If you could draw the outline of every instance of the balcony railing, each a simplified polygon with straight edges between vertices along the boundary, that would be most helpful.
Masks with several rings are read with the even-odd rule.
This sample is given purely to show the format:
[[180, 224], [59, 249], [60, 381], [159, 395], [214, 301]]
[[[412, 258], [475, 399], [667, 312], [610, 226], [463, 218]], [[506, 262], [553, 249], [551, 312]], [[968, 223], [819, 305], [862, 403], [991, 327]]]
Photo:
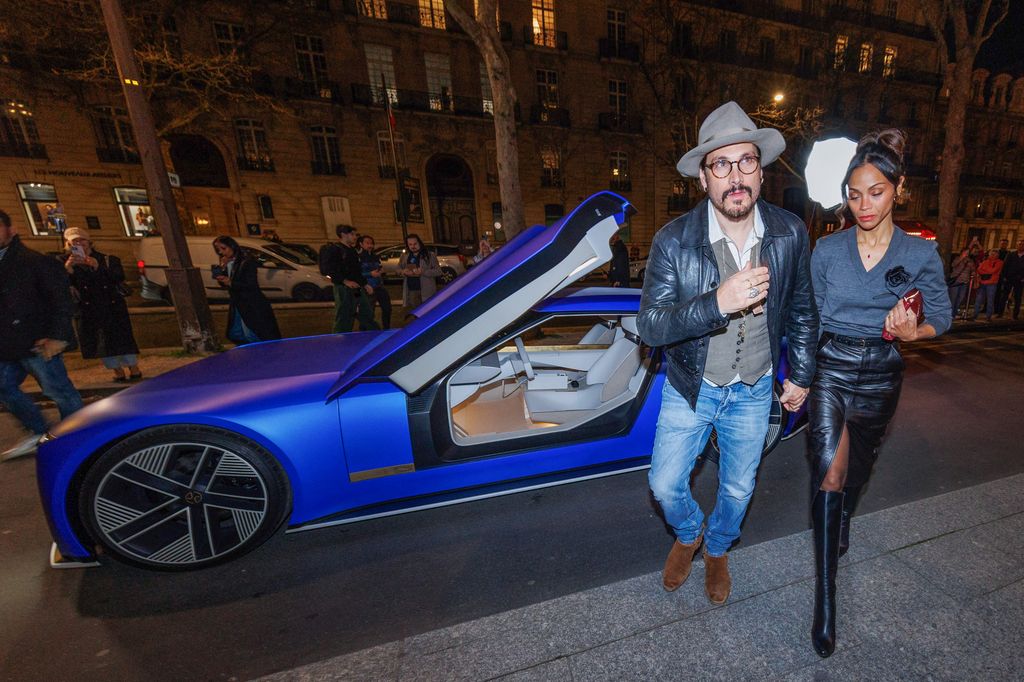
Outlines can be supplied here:
[[[493, 115], [493, 102], [486, 99], [487, 107], [483, 98], [459, 96], [451, 96], [444, 92], [438, 93], [389, 88], [393, 109], [397, 110], [426, 112], [480, 117]], [[351, 90], [353, 104], [384, 107], [385, 103], [383, 87], [352, 83]]]
[[299, 79], [285, 79], [285, 95], [290, 98], [295, 99], [324, 100], [338, 103], [342, 103], [341, 87], [338, 83], [326, 80], [310, 81]]
[[566, 109], [559, 107], [549, 107], [541, 105], [533, 105], [531, 108], [530, 123], [538, 125], [551, 125], [563, 127], [571, 127], [571, 122], [570, 112]]
[[311, 162], [311, 174], [319, 175], [346, 176], [346, 169], [345, 164], [338, 162], [334, 162], [324, 159], [313, 159]]
[[613, 41], [607, 38], [599, 39], [598, 53], [600, 58], [605, 59], [620, 59], [635, 62], [640, 62], [640, 51], [639, 44], [635, 42], [625, 42]]
[[[390, 165], [378, 165], [378, 172], [380, 179], [392, 179], [395, 177], [394, 166]], [[402, 176], [407, 176], [409, 172], [407, 168], [403, 167], [401, 170]]]
[[524, 45], [532, 45], [565, 51], [568, 50], [568, 44], [567, 33], [563, 31], [540, 30], [536, 30], [531, 26], [525, 26], [523, 31]]
[[612, 177], [609, 182], [609, 188], [614, 191], [632, 191], [632, 185], [631, 180], [627, 177]]
[[261, 172], [272, 172], [275, 170], [273, 161], [268, 157], [257, 158], [253, 157], [240, 156], [236, 158], [239, 170]]
[[540, 181], [541, 187], [548, 188], [558, 188], [563, 187], [563, 180], [560, 171], [554, 171], [542, 174]]
[[391, 23], [395, 23], [414, 26], [421, 26], [418, 6], [405, 4], [397, 2], [386, 2], [387, 14], [387, 21]]
[[832, 5], [828, 10], [828, 19], [843, 21], [855, 24], [859, 27], [866, 29], [875, 29], [902, 34], [926, 40], [934, 40], [934, 36], [928, 27], [875, 14], [869, 14], [859, 10], [836, 5]]
[[108, 148], [100, 147], [96, 149], [98, 160], [105, 163], [121, 163], [136, 164], [140, 162], [140, 157], [137, 151], [123, 148]]
[[599, 113], [598, 120], [598, 127], [602, 130], [620, 132], [634, 134], [643, 134], [643, 121], [641, 117], [633, 114], [623, 114], [611, 112]]
[[48, 159], [48, 157], [45, 146], [41, 144], [25, 144], [0, 140], [0, 156], [9, 157]]

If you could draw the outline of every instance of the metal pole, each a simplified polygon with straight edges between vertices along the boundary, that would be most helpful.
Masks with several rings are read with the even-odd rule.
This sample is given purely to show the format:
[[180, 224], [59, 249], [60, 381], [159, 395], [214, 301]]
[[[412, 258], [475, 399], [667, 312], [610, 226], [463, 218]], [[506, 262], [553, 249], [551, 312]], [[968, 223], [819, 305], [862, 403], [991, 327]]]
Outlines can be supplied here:
[[149, 103], [141, 86], [142, 78], [136, 59], [120, 0], [99, 0], [144, 171], [152, 213], [163, 240], [168, 258], [167, 278], [179, 325], [184, 350], [188, 352], [216, 350], [217, 345], [211, 315], [200, 273], [192, 264], [186, 240], [180, 224]]
[[407, 208], [397, 158], [397, 151], [395, 143], [393, 113], [391, 106], [385, 75], [382, 71], [381, 75], [383, 88], [382, 91], [385, 101], [386, 110], [388, 118], [388, 126], [395, 181], [398, 200], [399, 215], [404, 243], [408, 236], [407, 215]]

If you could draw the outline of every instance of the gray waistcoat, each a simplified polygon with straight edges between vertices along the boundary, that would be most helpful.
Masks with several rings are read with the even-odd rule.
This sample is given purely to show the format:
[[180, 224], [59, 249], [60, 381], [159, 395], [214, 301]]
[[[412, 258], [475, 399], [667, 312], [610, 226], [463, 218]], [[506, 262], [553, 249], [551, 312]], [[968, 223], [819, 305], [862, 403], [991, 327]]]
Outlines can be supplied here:
[[[729, 384], [738, 375], [743, 383], [753, 385], [771, 368], [772, 360], [766, 313], [754, 314], [748, 309], [731, 315], [728, 325], [709, 336], [707, 359], [703, 377], [718, 386]], [[720, 281], [724, 281], [740, 269], [723, 239], [712, 245], [720, 273]], [[761, 245], [760, 241], [755, 247], [751, 255], [754, 267], [758, 266]]]

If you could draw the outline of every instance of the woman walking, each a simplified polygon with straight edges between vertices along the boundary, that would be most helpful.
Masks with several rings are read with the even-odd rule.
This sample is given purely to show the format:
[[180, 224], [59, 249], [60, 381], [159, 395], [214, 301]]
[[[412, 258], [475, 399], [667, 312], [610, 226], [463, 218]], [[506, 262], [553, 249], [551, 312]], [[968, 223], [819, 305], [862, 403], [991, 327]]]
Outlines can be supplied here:
[[[862, 137], [841, 186], [846, 200], [841, 216], [844, 223], [856, 225], [819, 241], [811, 257], [812, 278], [823, 330], [816, 359], [817, 369], [808, 400], [813, 492], [812, 514], [814, 531], [816, 590], [811, 642], [821, 657], [831, 656], [835, 646], [836, 571], [838, 559], [849, 547], [849, 522], [863, 485], [867, 484], [884, 432], [898, 405], [904, 364], [899, 349], [900, 343], [932, 338], [946, 331], [951, 325], [951, 309], [942, 264], [933, 243], [908, 235], [893, 224], [893, 207], [903, 191], [905, 176], [903, 153], [906, 138], [899, 130], [887, 130]], [[904, 297], [923, 296], [924, 322], [904, 305]]]
[[229, 290], [229, 304], [227, 330], [227, 338], [239, 345], [256, 342], [280, 339], [281, 335], [271, 306], [259, 287], [257, 279], [257, 263], [245, 253], [244, 249], [231, 236], [219, 236], [213, 240], [213, 246], [220, 259], [219, 269], [215, 265], [214, 278], [223, 287]]
[[104, 254], [94, 249], [88, 231], [82, 228], [72, 227], [63, 232], [68, 255], [64, 263], [79, 309], [78, 335], [82, 356], [86, 359], [100, 358], [104, 366], [114, 372], [113, 380], [120, 383], [142, 379], [137, 360], [138, 351], [123, 291], [125, 276], [121, 261], [115, 256]]

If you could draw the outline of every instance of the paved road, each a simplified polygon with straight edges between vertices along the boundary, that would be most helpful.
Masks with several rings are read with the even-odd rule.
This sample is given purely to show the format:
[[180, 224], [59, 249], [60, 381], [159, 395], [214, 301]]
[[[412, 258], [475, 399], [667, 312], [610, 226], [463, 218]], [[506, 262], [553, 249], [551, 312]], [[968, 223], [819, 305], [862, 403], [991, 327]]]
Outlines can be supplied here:
[[[91, 570], [56, 571], [46, 568], [47, 531], [35, 496], [32, 462], [22, 460], [0, 465], [0, 552], [3, 568], [0, 597], [0, 679], [246, 679], [659, 570], [671, 540], [651, 508], [644, 471], [327, 530], [279, 536], [243, 560], [195, 574], [149, 574], [117, 565]], [[920, 345], [907, 354], [908, 368], [902, 403], [860, 512], [873, 511], [1023, 472], [1024, 459], [1018, 438], [1024, 370], [1024, 333], [964, 333]], [[764, 462], [742, 542], [747, 547], [808, 528], [808, 478], [802, 437], [784, 443]], [[711, 465], [698, 478], [698, 495], [707, 501], [715, 484]], [[0, 414], [0, 445], [13, 439], [10, 416]]]

